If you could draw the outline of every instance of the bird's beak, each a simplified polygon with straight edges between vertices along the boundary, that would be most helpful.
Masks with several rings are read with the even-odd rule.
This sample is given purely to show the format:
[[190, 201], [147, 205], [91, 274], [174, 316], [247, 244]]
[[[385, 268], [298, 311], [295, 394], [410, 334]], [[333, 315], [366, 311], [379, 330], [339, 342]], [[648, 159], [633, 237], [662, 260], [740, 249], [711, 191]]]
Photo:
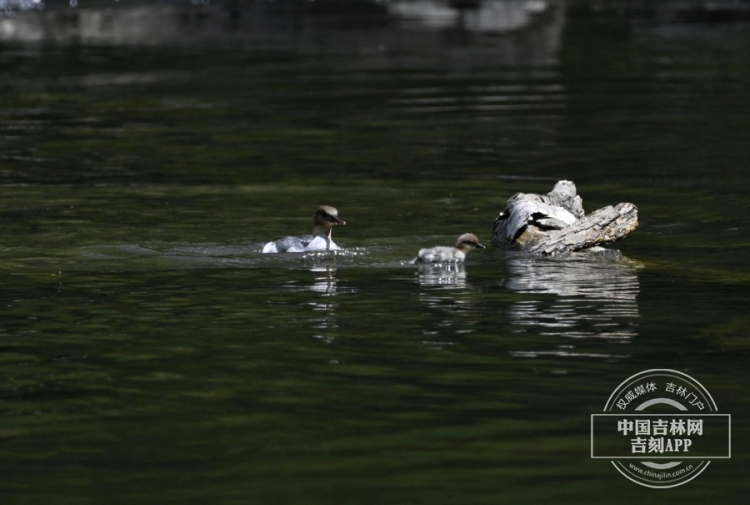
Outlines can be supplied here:
[[336, 224], [342, 225], [346, 225], [346, 222], [342, 220], [336, 216], [331, 215], [330, 217], [333, 223]]
[[484, 249], [487, 248], [483, 245], [479, 243], [473, 245], [475, 246], [473, 247], [478, 248]]

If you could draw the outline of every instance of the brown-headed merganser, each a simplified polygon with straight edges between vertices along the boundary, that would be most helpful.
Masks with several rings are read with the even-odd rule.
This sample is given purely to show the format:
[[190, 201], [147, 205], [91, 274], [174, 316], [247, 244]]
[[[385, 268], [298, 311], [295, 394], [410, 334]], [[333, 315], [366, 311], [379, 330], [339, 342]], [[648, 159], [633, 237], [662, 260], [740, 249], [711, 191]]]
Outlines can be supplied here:
[[345, 221], [339, 218], [337, 209], [333, 207], [324, 205], [319, 207], [316, 211], [313, 217], [313, 227], [312, 234], [297, 236], [288, 236], [274, 240], [265, 244], [262, 250], [263, 253], [306, 252], [341, 250], [331, 239], [331, 235], [332, 227], [336, 225], [346, 225]]

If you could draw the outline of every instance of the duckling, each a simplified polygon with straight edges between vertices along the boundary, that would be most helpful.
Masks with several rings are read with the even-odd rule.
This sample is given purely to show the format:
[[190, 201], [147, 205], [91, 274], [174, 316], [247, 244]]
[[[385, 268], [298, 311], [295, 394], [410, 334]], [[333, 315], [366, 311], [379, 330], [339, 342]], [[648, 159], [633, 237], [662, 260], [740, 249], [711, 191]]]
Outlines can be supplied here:
[[337, 209], [333, 207], [324, 205], [319, 207], [316, 211], [313, 217], [313, 227], [312, 234], [297, 236], [288, 236], [274, 240], [265, 244], [261, 252], [265, 253], [301, 252], [316, 251], [332, 251], [341, 249], [331, 239], [331, 233], [333, 225], [346, 225], [346, 222], [339, 218]]
[[455, 247], [442, 246], [438, 246], [431, 248], [425, 248], [420, 250], [416, 258], [411, 262], [416, 264], [423, 263], [431, 263], [451, 261], [460, 262], [464, 261], [468, 251], [473, 248], [486, 248], [481, 244], [476, 236], [470, 233], [467, 233], [460, 236], [457, 241]]

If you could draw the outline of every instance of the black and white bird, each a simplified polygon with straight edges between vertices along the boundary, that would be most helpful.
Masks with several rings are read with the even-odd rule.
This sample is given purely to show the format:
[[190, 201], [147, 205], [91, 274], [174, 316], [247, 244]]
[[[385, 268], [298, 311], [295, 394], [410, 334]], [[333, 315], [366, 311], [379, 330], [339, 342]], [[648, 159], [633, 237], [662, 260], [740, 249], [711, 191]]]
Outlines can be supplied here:
[[518, 242], [522, 244], [546, 236], [546, 232], [566, 228], [584, 216], [582, 201], [573, 182], [565, 180], [557, 181], [553, 190], [545, 195], [519, 193], [513, 196], [507, 201], [505, 210], [499, 214], [493, 225], [494, 234], [492, 238], [492, 242], [505, 242], [510, 244]]

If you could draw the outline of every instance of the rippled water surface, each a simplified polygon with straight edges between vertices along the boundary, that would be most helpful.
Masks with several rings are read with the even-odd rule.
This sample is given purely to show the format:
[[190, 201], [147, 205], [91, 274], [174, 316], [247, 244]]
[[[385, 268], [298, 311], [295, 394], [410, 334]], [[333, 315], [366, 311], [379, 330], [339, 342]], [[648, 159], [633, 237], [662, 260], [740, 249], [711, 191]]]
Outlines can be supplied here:
[[[350, 30], [331, 23], [303, 30], [297, 46], [210, 50], [206, 47], [44, 46], [9, 41], [0, 47], [0, 442], [0, 493], [3, 503], [631, 503], [742, 503], [747, 492], [750, 263], [749, 195], [750, 33], [747, 23], [668, 22], [579, 9], [544, 11], [528, 8], [524, 19], [496, 13], [496, 26], [467, 18], [461, 30], [439, 10], [422, 19], [401, 6], [402, 21]], [[621, 380], [648, 368], [672, 368], [690, 373], [710, 390], [721, 411], [733, 414], [733, 459], [714, 462], [696, 481], [669, 491], [646, 490], [621, 478], [608, 463], [589, 458], [589, 422]], [[509, 196], [519, 191], [546, 193], [558, 179], [575, 180], [587, 211], [629, 200], [639, 207], [640, 229], [617, 245], [624, 258], [531, 259], [496, 246], [470, 253], [465, 265], [416, 267], [407, 263], [421, 247], [453, 243], [459, 234], [470, 231], [488, 243], [493, 221]], [[347, 225], [333, 230], [340, 252], [263, 256], [264, 240], [310, 230], [312, 212], [321, 203], [336, 206]]]

